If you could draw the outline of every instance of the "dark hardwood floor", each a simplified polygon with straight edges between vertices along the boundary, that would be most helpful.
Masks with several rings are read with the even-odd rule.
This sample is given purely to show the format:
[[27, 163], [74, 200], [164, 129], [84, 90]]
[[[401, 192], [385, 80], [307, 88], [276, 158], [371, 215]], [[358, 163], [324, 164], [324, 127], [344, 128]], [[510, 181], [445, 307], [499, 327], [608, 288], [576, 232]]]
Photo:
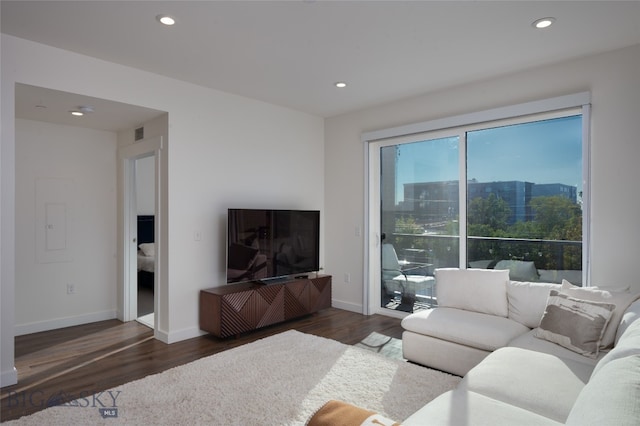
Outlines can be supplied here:
[[168, 345], [154, 339], [152, 330], [134, 321], [128, 323], [112, 320], [17, 337], [15, 341], [16, 353], [15, 365], [18, 371], [18, 385], [2, 388], [1, 421], [15, 419], [44, 409], [52, 405], [86, 396], [217, 353], [275, 334], [292, 329], [336, 340], [349, 345], [358, 344], [372, 334], [379, 334], [401, 340], [402, 330], [399, 319], [378, 315], [366, 316], [330, 307], [316, 314], [246, 333], [234, 338], [222, 339], [207, 335]]

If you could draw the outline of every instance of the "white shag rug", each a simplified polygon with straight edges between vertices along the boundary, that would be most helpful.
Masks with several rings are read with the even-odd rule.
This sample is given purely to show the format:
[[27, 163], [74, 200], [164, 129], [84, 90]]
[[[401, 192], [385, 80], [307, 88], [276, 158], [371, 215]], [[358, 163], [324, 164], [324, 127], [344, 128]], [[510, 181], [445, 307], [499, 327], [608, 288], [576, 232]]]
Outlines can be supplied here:
[[234, 425], [304, 425], [310, 416], [330, 399], [340, 400], [375, 411], [397, 421], [402, 421], [432, 399], [456, 386], [461, 378], [384, 356], [367, 350], [342, 344], [336, 341], [291, 330], [207, 357], [118, 387], [98, 395], [98, 401], [88, 397], [66, 405], [53, 407], [7, 423], [23, 425], [124, 425], [199, 425], [203, 424]]

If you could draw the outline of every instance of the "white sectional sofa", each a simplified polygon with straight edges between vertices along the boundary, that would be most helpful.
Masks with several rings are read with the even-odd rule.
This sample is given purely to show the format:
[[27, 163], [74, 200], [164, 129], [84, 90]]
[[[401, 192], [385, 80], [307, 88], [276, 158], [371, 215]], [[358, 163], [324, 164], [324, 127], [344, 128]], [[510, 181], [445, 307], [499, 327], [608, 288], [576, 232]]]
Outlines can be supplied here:
[[403, 352], [408, 360], [434, 368], [464, 376], [457, 388], [436, 398], [404, 421], [403, 425], [556, 425], [560, 424], [606, 426], [640, 425], [640, 299], [627, 290], [610, 290], [576, 287], [570, 284], [530, 283], [510, 281], [508, 271], [471, 269], [438, 269], [436, 273], [437, 308], [412, 314], [403, 319]]

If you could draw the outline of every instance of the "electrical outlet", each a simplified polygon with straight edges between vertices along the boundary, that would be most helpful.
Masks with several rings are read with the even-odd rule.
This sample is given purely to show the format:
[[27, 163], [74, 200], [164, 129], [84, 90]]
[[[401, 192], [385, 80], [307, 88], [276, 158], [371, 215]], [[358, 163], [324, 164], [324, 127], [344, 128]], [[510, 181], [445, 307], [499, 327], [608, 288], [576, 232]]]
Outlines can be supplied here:
[[74, 294], [76, 293], [76, 289], [74, 284], [67, 284], [67, 294]]
[[345, 273], [344, 276], [344, 282], [346, 283], [350, 283], [351, 281], [351, 277], [350, 273]]

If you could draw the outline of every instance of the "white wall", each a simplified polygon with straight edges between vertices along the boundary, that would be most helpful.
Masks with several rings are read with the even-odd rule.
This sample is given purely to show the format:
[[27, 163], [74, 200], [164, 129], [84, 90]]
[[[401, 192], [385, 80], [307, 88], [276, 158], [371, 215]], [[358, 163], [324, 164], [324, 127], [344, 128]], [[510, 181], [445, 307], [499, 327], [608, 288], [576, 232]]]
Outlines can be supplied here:
[[[154, 215], [155, 211], [155, 157], [152, 155], [136, 160], [136, 178], [137, 215]], [[140, 123], [139, 127], [144, 127], [144, 140], [156, 137], [162, 137], [166, 140], [168, 136], [168, 118], [167, 114], [161, 114], [160, 116], [146, 123]], [[120, 131], [118, 137], [118, 147], [124, 147], [140, 142], [135, 140], [135, 128]]]
[[[47, 330], [115, 317], [116, 299], [116, 157], [117, 135], [113, 133], [27, 120], [16, 120], [16, 213], [15, 231], [16, 235], [15, 335]], [[43, 245], [43, 202], [64, 203], [66, 212], [65, 248], [46, 249]], [[72, 184], [65, 198], [41, 183], [52, 180]], [[47, 191], [36, 196], [38, 181]], [[67, 284], [75, 285], [75, 294], [67, 294]], [[62, 259], [56, 259], [56, 252], [66, 252]]]
[[[334, 276], [333, 294], [334, 305], [357, 311], [362, 311], [364, 268], [364, 238], [356, 236], [354, 229], [364, 225], [365, 210], [364, 203], [365, 170], [363, 146], [359, 136], [365, 132], [578, 92], [592, 91], [592, 157], [591, 178], [592, 212], [592, 285], [629, 285], [640, 292], [640, 282], [637, 278], [637, 240], [640, 228], [640, 200], [635, 191], [635, 183], [640, 181], [640, 119], [640, 45], [625, 49], [513, 74], [420, 96], [403, 101], [327, 119], [325, 129], [326, 139], [325, 156], [328, 167], [325, 176], [325, 226], [331, 236], [326, 243], [326, 267]], [[341, 278], [347, 272], [351, 274], [352, 283], [346, 285]]]
[[[167, 247], [166, 283], [168, 295], [165, 317], [167, 341], [171, 342], [198, 335], [198, 295], [200, 289], [224, 283], [226, 211], [228, 207], [266, 207], [324, 209], [324, 122], [323, 118], [202, 87], [1, 34], [2, 144], [1, 149], [2, 219], [1, 283], [2, 295], [2, 385], [8, 384], [13, 376], [13, 348], [15, 261], [13, 226], [14, 222], [15, 171], [14, 83], [22, 83], [117, 101], [168, 112], [167, 168], [165, 172], [167, 198], [163, 213], [167, 219]], [[194, 241], [194, 231], [201, 232], [202, 241]]]
[[137, 215], [154, 215], [155, 211], [155, 199], [154, 195], [155, 181], [155, 158], [152, 156], [136, 160], [136, 185], [137, 207]]

